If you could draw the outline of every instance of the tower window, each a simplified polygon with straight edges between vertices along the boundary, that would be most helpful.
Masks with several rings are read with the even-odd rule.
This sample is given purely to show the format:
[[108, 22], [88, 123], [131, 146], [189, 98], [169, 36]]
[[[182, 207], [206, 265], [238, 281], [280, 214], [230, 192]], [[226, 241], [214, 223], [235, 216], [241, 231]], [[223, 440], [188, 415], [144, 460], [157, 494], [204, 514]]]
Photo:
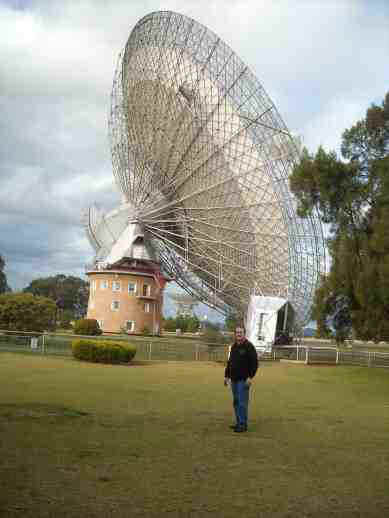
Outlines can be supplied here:
[[108, 286], [108, 281], [106, 280], [102, 280], [104, 281], [100, 281], [100, 288], [101, 290], [105, 290], [108, 289], [109, 285]]
[[149, 297], [151, 294], [151, 286], [148, 284], [143, 284], [143, 296], [145, 296]]
[[129, 282], [128, 285], [128, 293], [131, 295], [135, 295], [137, 290], [137, 287], [136, 282]]
[[113, 281], [112, 284], [112, 291], [121, 291], [121, 282], [119, 281]]
[[111, 310], [114, 311], [118, 311], [120, 307], [120, 301], [114, 300], [113, 302], [112, 300], [111, 306]]
[[125, 323], [125, 327], [126, 331], [130, 332], [134, 332], [135, 330], [135, 321], [126, 321]]

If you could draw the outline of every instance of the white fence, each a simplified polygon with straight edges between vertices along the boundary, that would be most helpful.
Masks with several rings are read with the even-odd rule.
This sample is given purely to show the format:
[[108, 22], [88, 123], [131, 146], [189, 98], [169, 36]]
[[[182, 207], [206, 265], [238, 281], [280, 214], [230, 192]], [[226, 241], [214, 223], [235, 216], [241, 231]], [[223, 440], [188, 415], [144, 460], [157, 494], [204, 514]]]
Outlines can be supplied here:
[[150, 339], [141, 337], [115, 336], [93, 336], [93, 337], [74, 335], [58, 335], [50, 333], [35, 334], [29, 333], [20, 334], [15, 332], [0, 331], [0, 350], [12, 352], [29, 352], [35, 354], [40, 354], [61, 355], [66, 356], [72, 354], [71, 346], [71, 342], [76, 339], [112, 340], [127, 341], [134, 344], [137, 350], [135, 360], [211, 361], [225, 361], [227, 357], [227, 347], [223, 345], [219, 345], [209, 344], [192, 340], [180, 341], [170, 338], [163, 337]]
[[[136, 360], [213, 361], [226, 361], [228, 352], [228, 346], [217, 346], [191, 340], [177, 342], [174, 338], [164, 337], [149, 339], [145, 337], [134, 337], [102, 336], [98, 337], [88, 337], [99, 340], [127, 340], [137, 346]], [[345, 350], [334, 347], [316, 347], [302, 343], [301, 345], [276, 347], [271, 353], [266, 353], [260, 357], [260, 361], [292, 360], [307, 364], [354, 365], [373, 367], [389, 367], [389, 352], [365, 351], [357, 349], [351, 350]], [[77, 338], [89, 338], [84, 336], [70, 335], [63, 335], [48, 333], [21, 333], [5, 331], [0, 331], [0, 350], [14, 352], [29, 352], [33, 354], [71, 355], [71, 341]]]
[[314, 364], [355, 365], [371, 367], [389, 367], [389, 352], [384, 352], [353, 350], [344, 350], [333, 347], [316, 347], [300, 345], [298, 346], [285, 346], [274, 349], [272, 355], [272, 360], [287, 360], [298, 361], [307, 364]]

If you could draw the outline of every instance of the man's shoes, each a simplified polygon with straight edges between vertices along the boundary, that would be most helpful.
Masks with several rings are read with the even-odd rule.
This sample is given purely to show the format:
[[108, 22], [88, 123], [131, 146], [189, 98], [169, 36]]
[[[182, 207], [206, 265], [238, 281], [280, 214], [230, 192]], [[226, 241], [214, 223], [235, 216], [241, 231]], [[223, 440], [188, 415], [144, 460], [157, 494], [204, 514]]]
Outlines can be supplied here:
[[247, 432], [247, 426], [237, 425], [238, 426], [234, 427], [233, 431], [237, 433]]
[[230, 429], [235, 430], [235, 429], [238, 425], [235, 423], [236, 424], [231, 424], [229, 427]]

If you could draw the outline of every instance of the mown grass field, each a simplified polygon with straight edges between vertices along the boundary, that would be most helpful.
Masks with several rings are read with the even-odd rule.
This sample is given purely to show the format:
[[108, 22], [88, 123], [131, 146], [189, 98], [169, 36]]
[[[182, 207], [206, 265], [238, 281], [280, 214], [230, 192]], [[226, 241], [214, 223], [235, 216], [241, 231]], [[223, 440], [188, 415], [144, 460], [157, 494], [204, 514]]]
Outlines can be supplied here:
[[389, 517], [389, 370], [352, 367], [319, 367], [272, 363], [265, 364], [255, 382], [250, 409], [251, 422], [248, 434], [235, 434], [227, 427], [232, 421], [231, 392], [222, 386], [223, 368], [220, 364], [200, 362], [140, 362], [131, 366], [104, 366], [76, 362], [70, 358], [35, 357], [28, 355], [0, 353], [0, 517], [55, 517], [248, 517]]

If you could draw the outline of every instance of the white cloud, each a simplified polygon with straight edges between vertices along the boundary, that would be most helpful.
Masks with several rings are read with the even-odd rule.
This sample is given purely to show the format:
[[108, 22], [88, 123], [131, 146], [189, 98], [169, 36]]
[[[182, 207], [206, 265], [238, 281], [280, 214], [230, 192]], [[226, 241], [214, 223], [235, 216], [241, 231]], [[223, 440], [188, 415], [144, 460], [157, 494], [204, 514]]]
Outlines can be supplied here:
[[351, 99], [334, 97], [325, 106], [322, 112], [318, 113], [316, 116], [309, 120], [303, 129], [302, 134], [307, 136], [304, 140], [304, 145], [311, 150], [316, 150], [320, 145], [329, 150], [334, 150], [340, 155], [340, 149], [341, 137], [344, 129], [351, 127], [355, 122], [363, 118], [370, 103], [370, 99], [360, 99], [359, 103], [357, 98]]

